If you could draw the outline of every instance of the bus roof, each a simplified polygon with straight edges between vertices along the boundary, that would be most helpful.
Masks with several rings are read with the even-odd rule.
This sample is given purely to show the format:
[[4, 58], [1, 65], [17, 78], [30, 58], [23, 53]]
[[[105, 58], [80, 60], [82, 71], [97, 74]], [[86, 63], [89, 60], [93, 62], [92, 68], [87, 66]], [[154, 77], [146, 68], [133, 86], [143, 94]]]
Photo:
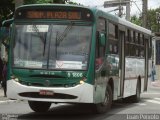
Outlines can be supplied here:
[[127, 26], [131, 28], [142, 32], [150, 35], [153, 33], [151, 31], [145, 28], [132, 23], [121, 18], [119, 18], [119, 23], [123, 25]]
[[36, 9], [35, 7], [41, 8], [44, 7], [52, 8], [53, 6], [58, 7], [62, 6], [63, 7], [81, 8], [85, 8], [93, 12], [94, 16], [95, 15], [99, 13], [103, 14], [101, 15], [103, 16], [109, 20], [110, 20], [117, 23], [125, 26], [132, 29], [142, 32], [146, 34], [150, 35], [152, 34], [150, 30], [147, 29], [132, 23], [128, 21], [118, 17], [107, 12], [105, 12], [94, 7], [94, 8], [87, 7], [83, 6], [74, 5], [66, 4], [32, 4], [28, 5], [24, 5], [17, 8], [16, 7], [16, 11], [17, 9], [21, 9], [25, 8], [24, 9], [29, 7], [30, 8], [34, 7], [32, 8]]
[[[34, 7], [32, 8], [36, 7], [41, 7], [39, 8], [48, 7], [61, 7], [59, 6], [64, 7], [69, 7], [82, 8], [90, 9], [91, 8], [79, 5], [63, 4], [29, 4], [27, 5], [23, 5], [16, 8], [16, 10], [18, 9], [25, 8], [31, 7], [29, 8]], [[36, 9], [37, 8], [35, 8], [35, 9]]]
[[153, 35], [152, 34], [151, 30], [149, 30], [143, 27], [139, 26], [124, 19], [117, 16], [113, 15], [108, 12], [105, 12], [96, 8], [91, 8], [93, 12], [97, 11], [95, 12], [100, 13], [100, 11], [103, 15], [103, 17], [104, 15], [106, 19], [107, 18], [109, 20], [114, 22], [125, 26], [132, 29], [139, 31], [143, 33], [145, 33], [149, 35]]

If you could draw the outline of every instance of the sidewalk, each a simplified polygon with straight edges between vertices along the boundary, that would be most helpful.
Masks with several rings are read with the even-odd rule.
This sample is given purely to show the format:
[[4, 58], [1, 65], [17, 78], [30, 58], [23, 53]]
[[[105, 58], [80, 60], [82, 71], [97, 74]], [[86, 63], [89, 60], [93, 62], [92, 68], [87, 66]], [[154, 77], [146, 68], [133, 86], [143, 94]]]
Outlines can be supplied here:
[[154, 80], [156, 81], [152, 82], [149, 77], [148, 82], [148, 88], [159, 89], [160, 89], [160, 80]]
[[160, 80], [156, 80], [155, 82], [151, 82], [151, 86], [160, 88]]
[[3, 101], [10, 100], [6, 97], [4, 97], [4, 91], [2, 85], [0, 83], [0, 102]]
[[9, 99], [6, 97], [4, 97], [3, 87], [2, 89], [0, 85], [0, 101], [4, 101]]
[[3, 89], [3, 87], [2, 89], [0, 85], [0, 97], [4, 96]]

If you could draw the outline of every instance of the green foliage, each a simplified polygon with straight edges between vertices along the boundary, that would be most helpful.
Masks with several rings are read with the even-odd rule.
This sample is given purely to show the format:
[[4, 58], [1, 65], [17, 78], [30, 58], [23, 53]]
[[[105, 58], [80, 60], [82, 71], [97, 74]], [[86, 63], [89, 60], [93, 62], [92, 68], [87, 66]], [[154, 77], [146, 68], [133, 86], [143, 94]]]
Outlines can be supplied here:
[[[13, 0], [0, 0], [1, 1], [0, 4], [0, 26], [2, 25], [2, 21], [7, 20], [5, 19], [9, 19], [13, 17], [13, 15], [15, 8], [14, 2], [16, 1]], [[77, 3], [69, 1], [70, 0], [24, 0], [24, 4], [41, 4], [50, 3], [65, 4], [67, 2], [69, 4], [79, 5]]]
[[13, 0], [1, 0], [0, 5], [0, 27], [2, 25], [2, 21], [7, 20], [5, 19], [9, 19], [13, 17], [13, 14], [15, 7], [13, 3]]
[[35, 4], [48, 3], [52, 1], [53, 0], [24, 0], [24, 4]]
[[[158, 25], [156, 16], [156, 12], [160, 13], [160, 8], [156, 8], [158, 9], [152, 9], [148, 10], [147, 16], [148, 14], [147, 19], [147, 28], [151, 30], [153, 32], [157, 32], [158, 30]], [[141, 17], [138, 17], [135, 15], [131, 17], [131, 22], [133, 23], [141, 26], [142, 24], [142, 19], [141, 18], [143, 17], [139, 16]], [[160, 25], [159, 23], [159, 27], [160, 29]]]
[[49, 3], [53, 3], [66, 4], [64, 3], [68, 0], [24, 0], [24, 4], [38, 4]]
[[69, 4], [78, 5], [76, 2], [72, 2], [68, 0], [24, 0], [24, 4], [37, 4], [50, 3], [63, 4], [65, 4], [67, 2]]
[[75, 2], [67, 2], [67, 3], [75, 5], [81, 5]]
[[137, 25], [141, 26], [142, 24], [142, 22], [140, 18], [139, 18], [135, 15], [131, 17], [131, 22]]
[[156, 8], [158, 9], [152, 9], [148, 11], [148, 19], [147, 24], [148, 22], [148, 28], [152, 30], [154, 32], [158, 31], [158, 25], [156, 16], [156, 12], [159, 12], [160, 14], [160, 8]]

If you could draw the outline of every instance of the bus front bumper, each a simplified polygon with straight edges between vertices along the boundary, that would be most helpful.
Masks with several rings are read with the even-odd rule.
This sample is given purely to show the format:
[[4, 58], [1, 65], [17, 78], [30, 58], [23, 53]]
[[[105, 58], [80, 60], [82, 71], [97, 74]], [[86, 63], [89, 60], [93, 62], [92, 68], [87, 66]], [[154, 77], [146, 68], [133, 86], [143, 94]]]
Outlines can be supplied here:
[[[44, 101], [48, 102], [63, 103], [93, 103], [93, 85], [91, 85], [87, 83], [80, 84], [74, 87], [66, 87], [68, 88], [62, 87], [43, 87], [39, 87], [29, 86], [23, 85], [13, 80], [8, 80], [7, 83], [7, 97], [11, 99], [27, 100], [34, 101]], [[54, 93], [52, 94], [42, 95], [40, 92], [40, 91], [44, 91]]]

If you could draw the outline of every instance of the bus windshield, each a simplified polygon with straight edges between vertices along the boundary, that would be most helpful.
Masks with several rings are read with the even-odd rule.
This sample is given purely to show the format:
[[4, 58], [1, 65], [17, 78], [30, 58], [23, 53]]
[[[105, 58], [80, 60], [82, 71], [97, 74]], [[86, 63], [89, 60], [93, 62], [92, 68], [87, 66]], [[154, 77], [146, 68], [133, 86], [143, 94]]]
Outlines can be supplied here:
[[14, 67], [27, 68], [50, 69], [72, 69], [85, 70], [87, 69], [88, 61], [89, 50], [90, 46], [91, 36], [92, 27], [88, 25], [77, 25], [69, 24], [65, 25], [49, 24], [26, 24], [24, 25], [18, 24], [16, 25], [15, 26], [15, 34], [13, 48], [13, 65]]

